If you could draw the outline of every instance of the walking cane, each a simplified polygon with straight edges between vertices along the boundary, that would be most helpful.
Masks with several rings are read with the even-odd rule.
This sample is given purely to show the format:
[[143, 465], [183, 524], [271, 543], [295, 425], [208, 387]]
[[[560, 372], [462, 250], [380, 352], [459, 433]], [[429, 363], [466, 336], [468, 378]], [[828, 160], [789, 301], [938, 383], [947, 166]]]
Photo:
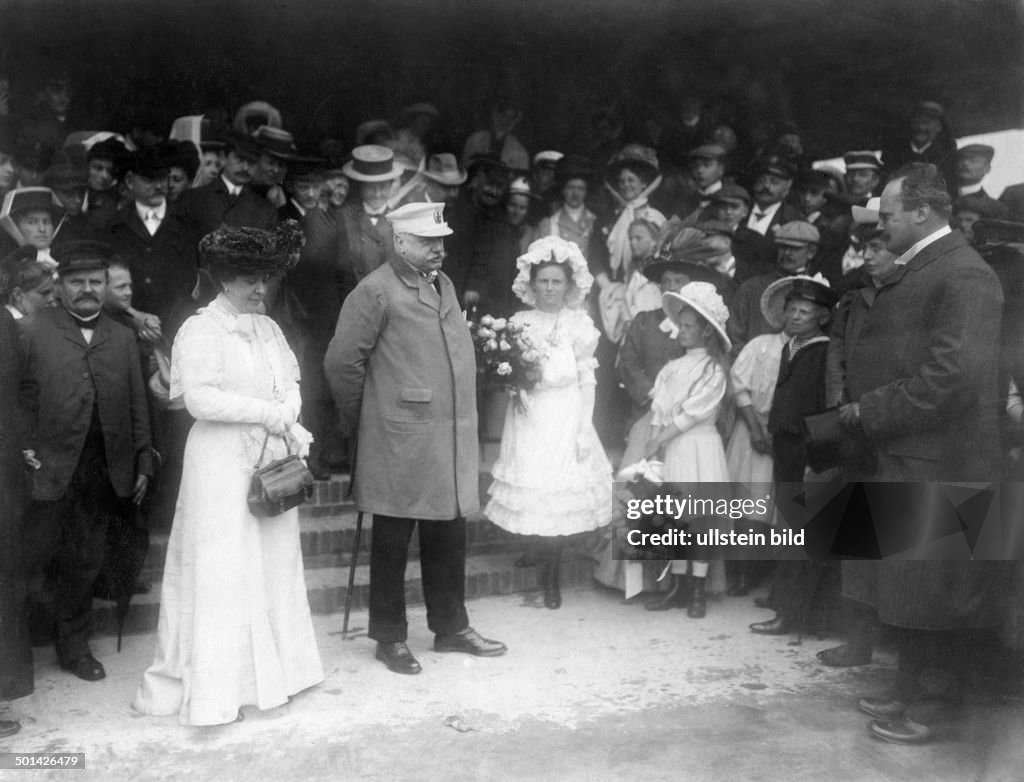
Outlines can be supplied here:
[[358, 511], [357, 519], [347, 587], [343, 621], [342, 636], [343, 640], [350, 640], [355, 637], [357, 633], [361, 632], [362, 628], [357, 628], [349, 632], [349, 623], [351, 606], [354, 588], [354, 583], [363, 519], [363, 511]]

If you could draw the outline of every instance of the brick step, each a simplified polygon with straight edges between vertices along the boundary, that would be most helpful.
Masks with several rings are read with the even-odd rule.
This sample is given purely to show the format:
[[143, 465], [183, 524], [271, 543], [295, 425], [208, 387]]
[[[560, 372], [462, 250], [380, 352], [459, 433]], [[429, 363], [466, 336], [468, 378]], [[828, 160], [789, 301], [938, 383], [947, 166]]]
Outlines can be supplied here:
[[[484, 597], [538, 590], [539, 568], [516, 568], [514, 562], [522, 551], [506, 547], [503, 552], [475, 554], [466, 558], [466, 600], [472, 600]], [[348, 576], [348, 567], [321, 567], [304, 571], [311, 613], [322, 615], [341, 613], [344, 609]], [[143, 634], [155, 631], [159, 617], [160, 582], [154, 582], [151, 593], [134, 596], [125, 624], [124, 634]], [[589, 586], [592, 582], [593, 560], [569, 549], [564, 556], [561, 572], [561, 583], [563, 590]], [[111, 601], [95, 600], [93, 606], [93, 636], [115, 636], [117, 628], [115, 606]], [[364, 563], [356, 568], [352, 605], [352, 611], [365, 611], [368, 605], [369, 587], [369, 565]], [[406, 599], [409, 604], [423, 603], [422, 585], [419, 561], [410, 561], [406, 576]], [[351, 628], [365, 627], [366, 620], [365, 615], [350, 623]], [[339, 615], [338, 630], [342, 626]]]
[[[300, 541], [306, 572], [322, 568], [347, 567], [351, 560], [358, 512], [351, 504], [333, 515], [319, 517], [299, 516]], [[511, 546], [516, 546], [515, 537], [495, 526], [479, 513], [467, 518], [467, 555], [490, 553]], [[153, 582], [161, 579], [169, 537], [169, 532], [151, 532], [149, 549], [141, 576], [142, 580]], [[360, 545], [360, 561], [367, 561], [372, 533], [372, 515], [365, 513]], [[418, 560], [418, 537], [414, 532], [410, 548], [410, 561]]]

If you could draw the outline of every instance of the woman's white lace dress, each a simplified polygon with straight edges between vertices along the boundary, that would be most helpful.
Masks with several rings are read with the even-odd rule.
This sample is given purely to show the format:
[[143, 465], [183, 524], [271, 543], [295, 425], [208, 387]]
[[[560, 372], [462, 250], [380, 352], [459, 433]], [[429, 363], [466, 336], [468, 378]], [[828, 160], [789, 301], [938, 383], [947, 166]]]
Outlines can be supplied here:
[[[139, 712], [153, 715], [177, 714], [184, 725], [212, 725], [234, 721], [242, 704], [266, 709], [281, 705], [291, 695], [322, 681], [324, 677], [313, 628], [304, 581], [297, 509], [269, 519], [251, 516], [246, 501], [251, 475], [268, 430], [263, 426], [282, 414], [286, 422], [294, 421], [300, 407], [298, 366], [277, 325], [267, 316], [238, 314], [223, 295], [186, 322], [177, 335], [172, 353], [171, 398], [181, 397], [196, 420], [187, 440], [183, 474], [164, 569], [155, 660], [144, 676], [132, 706]], [[269, 437], [263, 465], [288, 453], [283, 437]]]
[[555, 314], [534, 310], [514, 314], [513, 320], [524, 325], [526, 334], [544, 354], [542, 381], [529, 394], [529, 405], [525, 413], [510, 403], [506, 416], [499, 458], [492, 470], [493, 482], [485, 514], [497, 525], [513, 533], [552, 536], [573, 534], [597, 529], [610, 523], [612, 510], [612, 471], [592, 423], [587, 421], [584, 429], [585, 459], [577, 459], [577, 438], [582, 418], [582, 386], [595, 384], [594, 372], [597, 362], [593, 357], [599, 334], [586, 312], [566, 308]]

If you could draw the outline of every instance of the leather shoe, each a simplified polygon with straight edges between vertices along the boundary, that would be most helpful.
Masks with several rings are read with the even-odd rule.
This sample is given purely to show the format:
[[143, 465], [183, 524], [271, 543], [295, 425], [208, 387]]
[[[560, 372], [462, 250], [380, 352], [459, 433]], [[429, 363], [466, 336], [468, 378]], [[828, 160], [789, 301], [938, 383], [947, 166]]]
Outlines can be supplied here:
[[897, 720], [903, 717], [908, 706], [905, 702], [895, 699], [865, 697], [858, 700], [857, 705], [860, 711], [879, 720]]
[[749, 625], [751, 632], [758, 634], [777, 636], [789, 634], [792, 630], [791, 623], [780, 615], [777, 615], [773, 618], [763, 622], [754, 623]]
[[867, 665], [872, 661], [872, 649], [858, 649], [850, 644], [844, 644], [839, 646], [819, 651], [816, 656], [822, 664], [833, 667], [849, 667]]
[[484, 638], [477, 632], [470, 627], [458, 633], [450, 634], [439, 634], [435, 636], [434, 650], [438, 652], [459, 652], [482, 657], [490, 657], [502, 655], [507, 651], [507, 647], [500, 642]]
[[0, 720], [0, 738], [11, 736], [16, 734], [21, 730], [21, 726], [19, 722], [15, 720]]
[[94, 658], [90, 653], [70, 663], [60, 666], [65, 670], [69, 671], [79, 678], [86, 681], [97, 681], [105, 678], [105, 670], [101, 663]]
[[909, 745], [921, 744], [930, 740], [933, 736], [932, 728], [906, 717], [889, 720], [873, 720], [868, 723], [868, 729], [871, 734], [890, 743]]
[[376, 659], [382, 661], [392, 672], [411, 675], [421, 673], [421, 666], [411, 653], [405, 642], [398, 642], [390, 643], [378, 642], [376, 650]]

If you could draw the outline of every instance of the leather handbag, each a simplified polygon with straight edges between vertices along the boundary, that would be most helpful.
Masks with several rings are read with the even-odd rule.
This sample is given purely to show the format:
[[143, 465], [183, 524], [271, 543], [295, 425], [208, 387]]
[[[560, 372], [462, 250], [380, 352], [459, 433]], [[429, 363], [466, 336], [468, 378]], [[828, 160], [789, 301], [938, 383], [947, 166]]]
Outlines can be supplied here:
[[290, 453], [285, 457], [274, 461], [262, 468], [258, 467], [263, 458], [269, 436], [269, 431], [251, 479], [247, 500], [250, 511], [254, 516], [263, 518], [276, 516], [298, 506], [312, 498], [314, 490], [314, 477], [304, 462], [298, 455]]
[[869, 473], [874, 472], [877, 466], [877, 458], [873, 447], [860, 432], [850, 429], [841, 422], [837, 408], [831, 408], [821, 413], [804, 417], [805, 433], [804, 440], [807, 451], [808, 464], [816, 473], [839, 467], [853, 468]]

